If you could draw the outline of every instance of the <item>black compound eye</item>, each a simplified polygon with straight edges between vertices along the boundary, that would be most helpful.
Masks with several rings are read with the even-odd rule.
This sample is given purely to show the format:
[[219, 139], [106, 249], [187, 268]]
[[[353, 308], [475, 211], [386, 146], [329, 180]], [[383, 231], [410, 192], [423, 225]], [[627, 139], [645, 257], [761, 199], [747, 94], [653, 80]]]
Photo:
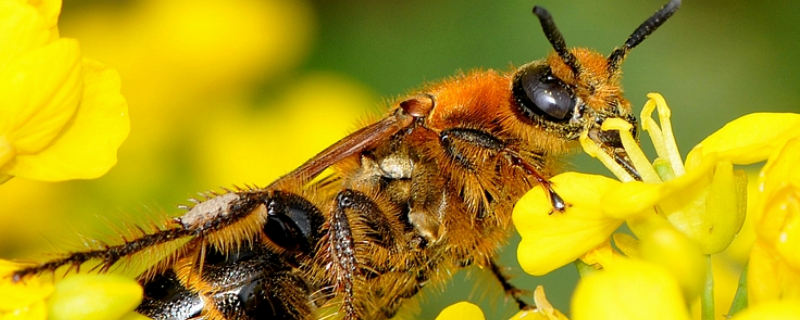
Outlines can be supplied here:
[[518, 106], [523, 114], [532, 119], [536, 117], [543, 117], [551, 121], [559, 122], [563, 122], [570, 119], [576, 104], [573, 92], [564, 82], [553, 76], [549, 67], [545, 65], [534, 65], [519, 71], [515, 77], [513, 87], [513, 94]]

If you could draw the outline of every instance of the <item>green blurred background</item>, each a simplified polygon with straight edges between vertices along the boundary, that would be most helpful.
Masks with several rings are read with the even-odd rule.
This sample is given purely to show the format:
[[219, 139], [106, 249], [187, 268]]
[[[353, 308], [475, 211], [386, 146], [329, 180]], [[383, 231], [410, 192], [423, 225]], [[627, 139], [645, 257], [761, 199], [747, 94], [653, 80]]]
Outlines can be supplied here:
[[[61, 36], [79, 39], [84, 55], [118, 68], [131, 113], [131, 135], [119, 151], [119, 164], [98, 180], [45, 183], [13, 179], [0, 187], [0, 258], [28, 258], [81, 246], [79, 234], [111, 240], [121, 221], [144, 221], [155, 216], [180, 214], [174, 207], [200, 191], [236, 184], [266, 185], [366, 121], [380, 115], [388, 101], [432, 81], [475, 68], [509, 69], [544, 56], [551, 50], [530, 10], [535, 3], [550, 10], [570, 46], [587, 46], [608, 54], [664, 2], [653, 0], [556, 1], [358, 0], [335, 1], [263, 0], [130, 0], [126, 1], [66, 0], [60, 22]], [[623, 67], [626, 96], [640, 109], [648, 92], [662, 92], [672, 108], [678, 143], [684, 153], [703, 138], [737, 116], [758, 111], [799, 112], [800, 51], [800, 2], [770, 1], [686, 1], [675, 16], [631, 53]], [[448, 287], [426, 289], [420, 319], [432, 319], [445, 306], [460, 300], [481, 301], [488, 320], [512, 316], [514, 304], [503, 304], [500, 288], [480, 270], [471, 270], [472, 278], [465, 278], [462, 271]], [[542, 283], [555, 307], [566, 311], [577, 277], [571, 265], [541, 279], [524, 276], [515, 261], [515, 247], [509, 245], [501, 260], [517, 276], [513, 282], [529, 290]], [[602, 172], [599, 166], [581, 157], [569, 160], [574, 170]]]

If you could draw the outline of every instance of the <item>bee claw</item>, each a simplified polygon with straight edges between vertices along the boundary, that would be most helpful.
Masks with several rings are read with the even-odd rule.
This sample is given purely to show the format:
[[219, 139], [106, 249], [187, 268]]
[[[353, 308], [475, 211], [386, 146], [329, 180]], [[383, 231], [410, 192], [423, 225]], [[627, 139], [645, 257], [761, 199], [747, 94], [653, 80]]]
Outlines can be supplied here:
[[568, 207], [572, 206], [565, 202], [562, 197], [553, 190], [551, 186], [548, 186], [547, 190], [549, 199], [551, 203], [552, 209], [549, 214], [552, 214], [556, 212], [560, 213], [564, 213]]

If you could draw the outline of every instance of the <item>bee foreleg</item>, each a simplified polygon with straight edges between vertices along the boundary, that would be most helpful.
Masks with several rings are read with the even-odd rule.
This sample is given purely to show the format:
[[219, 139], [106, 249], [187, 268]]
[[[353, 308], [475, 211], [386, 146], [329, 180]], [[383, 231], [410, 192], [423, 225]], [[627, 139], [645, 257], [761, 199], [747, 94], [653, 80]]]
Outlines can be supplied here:
[[510, 162], [515, 166], [522, 168], [526, 175], [532, 176], [545, 190], [553, 208], [553, 212], [564, 212], [569, 205], [553, 190], [551, 181], [543, 175], [534, 165], [532, 165], [522, 158], [519, 153], [506, 147], [504, 151], [507, 155]]

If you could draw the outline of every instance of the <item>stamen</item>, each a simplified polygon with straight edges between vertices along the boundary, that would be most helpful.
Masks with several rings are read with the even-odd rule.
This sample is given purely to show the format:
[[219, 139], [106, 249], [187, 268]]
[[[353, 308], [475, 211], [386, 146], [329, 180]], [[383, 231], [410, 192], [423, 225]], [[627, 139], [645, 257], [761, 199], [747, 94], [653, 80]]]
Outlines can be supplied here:
[[553, 306], [549, 302], [546, 297], [543, 286], [542, 285], [538, 285], [533, 294], [534, 298], [534, 302], [538, 310], [547, 315], [553, 315], [555, 310]]
[[579, 140], [584, 151], [589, 155], [597, 159], [605, 166], [622, 182], [636, 181], [637, 180], [633, 177], [619, 164], [608, 154], [602, 151], [600, 147], [593, 140], [588, 137], [588, 132], [584, 132], [580, 137]]
[[[648, 93], [648, 100], [641, 113], [642, 125], [643, 130], [648, 131], [657, 153], [659, 157], [668, 161], [671, 165], [672, 169], [676, 176], [680, 176], [685, 174], [685, 169], [675, 139], [671, 123], [671, 111], [662, 95], [655, 93]], [[658, 109], [659, 119], [661, 123], [660, 127], [651, 116], [654, 109]]]
[[616, 130], [618, 131], [624, 148], [631, 160], [631, 162], [637, 170], [641, 177], [643, 182], [650, 183], [658, 183], [662, 182], [649, 160], [631, 134], [632, 125], [624, 120], [617, 118], [610, 118], [605, 120], [600, 129], [605, 131], [612, 130]]

